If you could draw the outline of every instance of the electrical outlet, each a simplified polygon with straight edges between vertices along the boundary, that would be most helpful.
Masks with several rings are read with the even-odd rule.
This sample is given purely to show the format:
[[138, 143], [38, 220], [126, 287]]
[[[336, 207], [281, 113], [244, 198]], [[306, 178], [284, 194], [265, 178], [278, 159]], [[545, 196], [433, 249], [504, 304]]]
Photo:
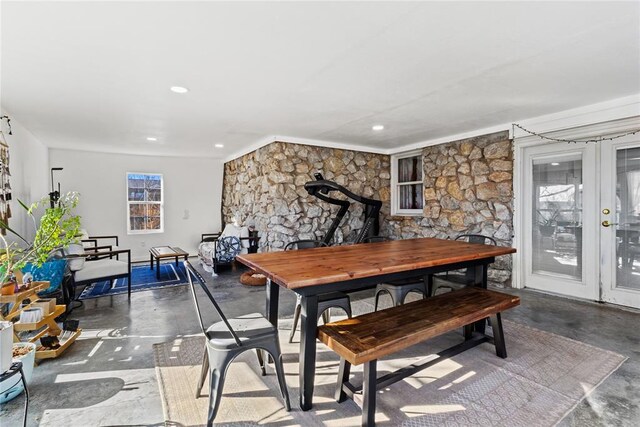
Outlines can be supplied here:
[[146, 247], [146, 243], [145, 241], [141, 241], [140, 244], [141, 247]]

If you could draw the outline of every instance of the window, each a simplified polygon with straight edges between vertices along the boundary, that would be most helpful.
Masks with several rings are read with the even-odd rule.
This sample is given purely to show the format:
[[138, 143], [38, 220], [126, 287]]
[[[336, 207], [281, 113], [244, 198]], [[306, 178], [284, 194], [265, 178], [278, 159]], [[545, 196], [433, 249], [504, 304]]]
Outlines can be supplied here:
[[391, 168], [392, 178], [392, 214], [396, 215], [422, 215], [424, 206], [423, 185], [423, 171], [421, 150], [392, 156]]
[[127, 194], [128, 234], [149, 233], [156, 233], [163, 232], [163, 178], [161, 174], [127, 173]]

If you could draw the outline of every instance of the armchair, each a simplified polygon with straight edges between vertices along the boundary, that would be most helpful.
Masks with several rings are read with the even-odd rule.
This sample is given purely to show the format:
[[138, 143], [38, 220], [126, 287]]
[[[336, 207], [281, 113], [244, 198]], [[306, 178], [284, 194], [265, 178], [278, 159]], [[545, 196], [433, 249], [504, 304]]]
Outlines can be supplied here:
[[[97, 282], [108, 280], [112, 282], [116, 279], [121, 278], [127, 278], [128, 292], [128, 297], [131, 298], [131, 254], [130, 249], [123, 249], [107, 251], [101, 250], [97, 250], [94, 248], [86, 249], [80, 245], [71, 245], [64, 251], [69, 261], [69, 267], [72, 274], [72, 279], [71, 286], [74, 290], [76, 286], [87, 285]], [[126, 261], [112, 258], [121, 254], [127, 254]], [[99, 256], [95, 255], [99, 252]]]
[[[119, 248], [119, 237], [116, 235], [90, 236], [86, 230], [82, 228], [81, 233], [80, 240], [84, 248], [96, 252], [102, 252], [117, 251]], [[97, 258], [107, 258], [104, 254], [94, 256]]]
[[247, 227], [238, 227], [228, 224], [221, 233], [205, 233], [201, 235], [201, 242], [198, 249], [198, 253], [200, 261], [206, 271], [217, 274], [221, 265], [232, 265], [236, 256], [240, 253], [253, 253], [257, 252], [259, 239], [258, 232]]

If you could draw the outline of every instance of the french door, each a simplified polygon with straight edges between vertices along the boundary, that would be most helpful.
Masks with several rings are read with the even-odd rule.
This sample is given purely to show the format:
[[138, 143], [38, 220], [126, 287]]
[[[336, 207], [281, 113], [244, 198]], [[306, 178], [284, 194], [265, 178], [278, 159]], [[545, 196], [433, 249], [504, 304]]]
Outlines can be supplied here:
[[615, 141], [601, 145], [601, 188], [600, 232], [602, 266], [601, 271], [601, 296], [603, 301], [632, 307], [640, 308], [640, 139], [633, 137], [621, 142]]
[[521, 193], [522, 255], [522, 278], [524, 286], [565, 295], [640, 308], [640, 137], [629, 136], [618, 140], [584, 144], [539, 144], [525, 147], [522, 152], [523, 171]]
[[524, 153], [523, 219], [524, 231], [523, 248], [524, 286], [555, 293], [589, 299], [599, 299], [597, 275], [598, 246], [595, 242], [597, 238], [597, 181], [595, 177], [596, 154], [594, 145], [546, 144], [525, 148]]

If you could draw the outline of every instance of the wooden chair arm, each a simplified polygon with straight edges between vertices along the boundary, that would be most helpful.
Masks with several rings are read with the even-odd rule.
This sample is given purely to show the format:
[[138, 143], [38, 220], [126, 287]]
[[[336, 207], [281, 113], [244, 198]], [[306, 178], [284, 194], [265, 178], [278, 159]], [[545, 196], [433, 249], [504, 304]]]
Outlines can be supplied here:
[[97, 252], [104, 249], [108, 249], [107, 253], [108, 252], [113, 251], [113, 247], [110, 245], [106, 245], [104, 246], [96, 246], [88, 248], [84, 248], [85, 252], [88, 251], [92, 251]]
[[81, 239], [80, 242], [85, 243], [91, 243], [94, 245], [92, 246], [97, 246], [97, 240], [95, 239]]
[[119, 244], [119, 237], [116, 235], [109, 235], [105, 236], [89, 236], [89, 239], [93, 240], [104, 239], [114, 239], [115, 241], [115, 246], [118, 246]]

